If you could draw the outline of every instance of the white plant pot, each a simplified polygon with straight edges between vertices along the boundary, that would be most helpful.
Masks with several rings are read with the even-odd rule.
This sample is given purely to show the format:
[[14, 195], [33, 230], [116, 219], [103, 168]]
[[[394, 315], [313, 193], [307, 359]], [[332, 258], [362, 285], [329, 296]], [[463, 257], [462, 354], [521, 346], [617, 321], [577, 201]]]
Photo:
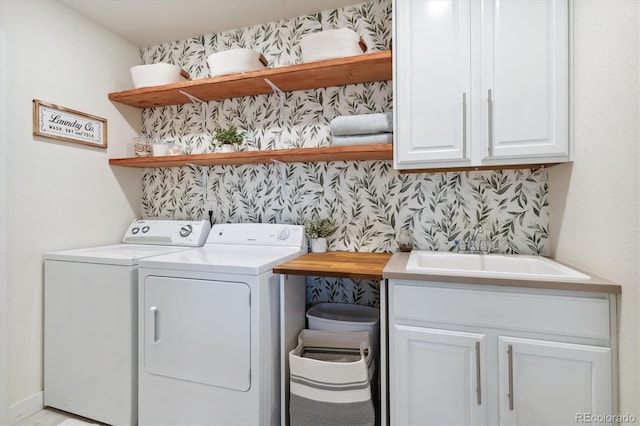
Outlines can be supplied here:
[[235, 152], [236, 150], [236, 149], [235, 145], [231, 144], [221, 144], [219, 153], [220, 152]]
[[327, 251], [327, 239], [325, 238], [319, 238], [315, 239], [311, 239], [311, 251], [315, 253], [322, 253]]

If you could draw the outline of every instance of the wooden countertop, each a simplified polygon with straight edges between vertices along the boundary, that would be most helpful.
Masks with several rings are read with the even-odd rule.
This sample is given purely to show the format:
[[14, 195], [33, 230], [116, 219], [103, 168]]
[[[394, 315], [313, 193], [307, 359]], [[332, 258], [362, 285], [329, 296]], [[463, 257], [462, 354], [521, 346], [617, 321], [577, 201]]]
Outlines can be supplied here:
[[273, 270], [274, 273], [296, 275], [317, 276], [338, 277], [356, 279], [383, 280], [382, 272], [388, 261], [392, 258], [392, 253], [343, 252], [339, 251], [333, 251], [322, 253], [309, 253], [277, 266]]
[[406, 272], [406, 266], [410, 253], [406, 253], [396, 252], [383, 270], [383, 278], [388, 279], [401, 279], [421, 281], [455, 283], [466, 284], [500, 286], [527, 288], [535, 288], [557, 290], [563, 290], [620, 294], [622, 289], [620, 285], [609, 281], [554, 259], [553, 260], [564, 265], [590, 276], [590, 280], [582, 282], [559, 282], [528, 280], [496, 278], [466, 277], [450, 275], [435, 275]]

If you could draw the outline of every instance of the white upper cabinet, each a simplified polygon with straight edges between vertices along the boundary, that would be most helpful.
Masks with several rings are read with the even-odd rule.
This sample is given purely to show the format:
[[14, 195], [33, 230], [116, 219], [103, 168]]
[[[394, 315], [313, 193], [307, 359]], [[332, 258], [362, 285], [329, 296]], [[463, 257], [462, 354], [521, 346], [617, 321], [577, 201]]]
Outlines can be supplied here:
[[569, 25], [568, 0], [473, 0], [428, 1], [394, 0], [394, 91], [395, 127], [394, 166], [398, 169], [408, 169], [552, 163], [570, 160], [569, 137]]
[[482, 88], [480, 100], [482, 122], [481, 145], [487, 147], [487, 159], [507, 157], [520, 158], [568, 155], [568, 12], [566, 1], [514, 0], [483, 1], [481, 23], [482, 33], [480, 49]]
[[395, 163], [405, 167], [436, 161], [452, 161], [463, 165], [469, 163], [469, 113], [471, 84], [470, 5], [467, 1], [419, 1], [397, 0], [394, 5], [395, 22], [394, 45], [394, 77], [395, 119], [394, 139], [401, 141], [394, 146]]

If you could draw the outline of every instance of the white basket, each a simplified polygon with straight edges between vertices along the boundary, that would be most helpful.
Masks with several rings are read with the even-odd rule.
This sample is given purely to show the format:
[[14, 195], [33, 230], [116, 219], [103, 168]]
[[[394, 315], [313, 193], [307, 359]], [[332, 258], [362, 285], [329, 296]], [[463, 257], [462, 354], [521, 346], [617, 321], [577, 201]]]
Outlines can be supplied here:
[[158, 63], [154, 64], [133, 66], [130, 70], [132, 80], [135, 88], [139, 88], [153, 86], [175, 83], [185, 81], [185, 73], [182, 72], [181, 68], [175, 65], [166, 63]]
[[366, 51], [366, 47], [358, 34], [354, 31], [347, 28], [341, 28], [313, 33], [303, 37], [300, 42], [303, 63], [359, 55]]
[[207, 61], [210, 71], [212, 77], [230, 74], [246, 72], [265, 69], [267, 63], [265, 58], [261, 53], [251, 49], [238, 48], [214, 53], [208, 56]]
[[289, 353], [290, 375], [290, 425], [307, 424], [346, 424], [373, 425], [375, 421], [375, 412], [372, 401], [370, 384], [375, 372], [370, 346], [370, 337], [368, 332], [351, 332], [308, 330], [302, 330], [298, 338], [298, 346]]

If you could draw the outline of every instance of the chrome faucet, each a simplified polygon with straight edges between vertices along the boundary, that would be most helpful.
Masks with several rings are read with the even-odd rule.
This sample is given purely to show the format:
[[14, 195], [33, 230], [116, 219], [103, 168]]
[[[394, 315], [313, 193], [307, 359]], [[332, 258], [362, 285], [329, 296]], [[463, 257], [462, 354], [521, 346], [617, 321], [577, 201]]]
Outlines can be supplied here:
[[466, 242], [466, 244], [464, 240], [455, 240], [454, 245], [451, 249], [452, 252], [459, 253], [467, 253], [471, 254], [478, 253], [488, 253], [487, 244], [487, 240], [482, 240], [478, 241], [478, 236], [483, 233], [483, 227], [479, 222], [472, 230], [469, 238]]
[[483, 229], [481, 224], [477, 224], [472, 231], [472, 235], [469, 239], [468, 246], [469, 251], [474, 252], [476, 251], [476, 242], [478, 234], [483, 233]]
[[[478, 223], [471, 231], [471, 235], [468, 240], [466, 244], [464, 241], [456, 242], [456, 247], [458, 253], [487, 253], [487, 242], [483, 240], [478, 241], [478, 235], [483, 233], [482, 224]], [[466, 246], [466, 251], [465, 248], [465, 244]]]

